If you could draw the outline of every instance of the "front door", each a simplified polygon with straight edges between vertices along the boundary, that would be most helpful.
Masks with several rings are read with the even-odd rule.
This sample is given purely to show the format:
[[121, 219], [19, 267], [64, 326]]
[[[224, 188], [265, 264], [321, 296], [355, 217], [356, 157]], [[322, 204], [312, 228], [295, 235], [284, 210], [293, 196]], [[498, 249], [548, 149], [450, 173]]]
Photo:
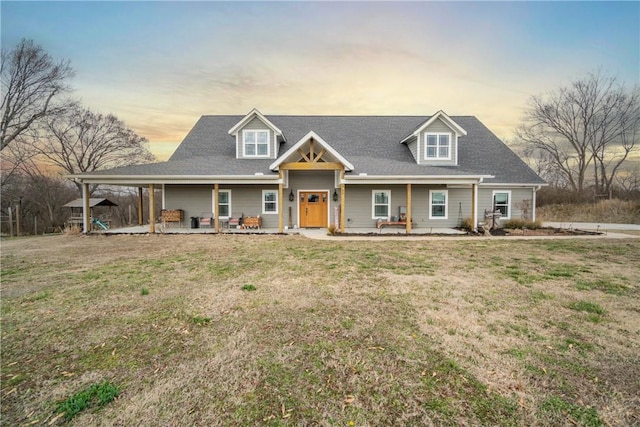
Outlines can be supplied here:
[[299, 194], [299, 204], [300, 228], [317, 227], [327, 227], [328, 223], [328, 201], [329, 193], [324, 191], [301, 191]]

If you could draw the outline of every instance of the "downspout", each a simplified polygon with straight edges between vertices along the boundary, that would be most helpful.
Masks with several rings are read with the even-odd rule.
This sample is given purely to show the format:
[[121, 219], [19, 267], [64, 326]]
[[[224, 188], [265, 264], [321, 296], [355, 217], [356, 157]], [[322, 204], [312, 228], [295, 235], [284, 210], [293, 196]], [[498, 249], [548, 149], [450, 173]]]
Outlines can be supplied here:
[[534, 221], [535, 223], [536, 218], [536, 214], [537, 194], [537, 190], [538, 192], [541, 188], [540, 184], [539, 186], [533, 188], [532, 205], [532, 221]]
[[478, 187], [480, 183], [482, 183], [484, 178], [480, 178], [478, 183], [472, 184], [472, 230], [474, 233], [477, 232], [478, 216]]

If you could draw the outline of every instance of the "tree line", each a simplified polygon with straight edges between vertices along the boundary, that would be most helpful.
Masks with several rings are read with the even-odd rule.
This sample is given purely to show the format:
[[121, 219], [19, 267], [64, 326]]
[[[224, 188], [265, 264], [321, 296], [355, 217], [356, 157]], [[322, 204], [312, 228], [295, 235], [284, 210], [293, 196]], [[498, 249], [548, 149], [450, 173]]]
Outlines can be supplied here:
[[[24, 39], [10, 50], [2, 49], [0, 70], [2, 89], [2, 103], [0, 109], [1, 210], [4, 214], [12, 205], [20, 204], [24, 217], [37, 223], [39, 218], [42, 229], [61, 226], [69, 214], [60, 206], [81, 195], [81, 185], [62, 177], [67, 174], [73, 174], [154, 161], [154, 157], [148, 148], [148, 141], [130, 128], [113, 114], [94, 111], [73, 98], [71, 83], [75, 73], [68, 60], [55, 60], [39, 45], [32, 40]], [[128, 193], [123, 191], [112, 192], [91, 185], [90, 191], [92, 195], [109, 193], [110, 197], [121, 199]], [[34, 224], [24, 224], [30, 230]]]

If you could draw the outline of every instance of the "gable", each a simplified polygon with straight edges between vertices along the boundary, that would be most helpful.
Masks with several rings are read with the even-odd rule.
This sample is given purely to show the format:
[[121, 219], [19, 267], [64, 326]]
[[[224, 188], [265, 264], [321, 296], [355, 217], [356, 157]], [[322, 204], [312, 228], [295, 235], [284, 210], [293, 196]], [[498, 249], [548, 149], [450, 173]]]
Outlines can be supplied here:
[[304, 136], [273, 163], [269, 166], [271, 170], [277, 170], [283, 163], [315, 163], [317, 168], [321, 168], [323, 163], [340, 163], [348, 171], [353, 170], [353, 165], [328, 143], [313, 131], [311, 131]]
[[281, 139], [284, 140], [282, 131], [256, 109], [253, 109], [250, 113], [245, 116], [227, 132], [235, 137], [236, 151], [236, 159], [242, 159], [269, 158], [277, 158], [279, 146]]

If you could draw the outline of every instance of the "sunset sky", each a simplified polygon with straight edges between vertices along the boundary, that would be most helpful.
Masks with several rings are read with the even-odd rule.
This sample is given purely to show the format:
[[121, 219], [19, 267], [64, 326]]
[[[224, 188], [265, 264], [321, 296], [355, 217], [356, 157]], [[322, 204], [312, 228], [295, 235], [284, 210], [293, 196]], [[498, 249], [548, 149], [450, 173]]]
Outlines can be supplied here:
[[71, 83], [84, 105], [97, 111], [116, 115], [149, 140], [152, 152], [165, 160], [202, 114], [247, 114], [254, 106], [264, 114], [429, 115], [441, 109], [450, 115], [475, 115], [501, 138], [510, 138], [531, 95], [546, 93], [600, 68], [630, 85], [640, 84], [640, 2], [183, 2], [0, 2], [2, 49], [12, 48], [21, 38], [31, 38], [56, 59], [69, 59], [77, 74]]

